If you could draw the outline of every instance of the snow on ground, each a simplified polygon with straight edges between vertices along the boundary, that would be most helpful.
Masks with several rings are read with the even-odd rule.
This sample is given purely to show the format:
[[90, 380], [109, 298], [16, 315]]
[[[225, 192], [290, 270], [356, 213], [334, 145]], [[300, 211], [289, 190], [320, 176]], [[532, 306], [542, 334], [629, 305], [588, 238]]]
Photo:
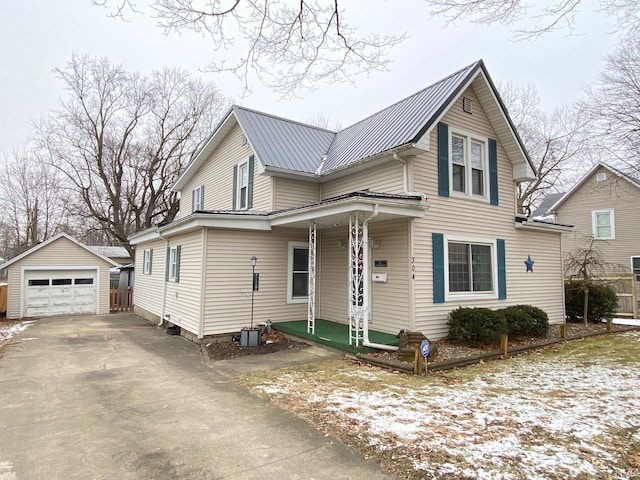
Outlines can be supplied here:
[[23, 331], [30, 325], [34, 323], [34, 321], [25, 321], [17, 323], [4, 322], [0, 322], [0, 344], [11, 339], [15, 335]]
[[[283, 403], [304, 402], [316, 412], [322, 407], [326, 413], [324, 420], [338, 428], [348, 429], [378, 452], [391, 453], [394, 459], [410, 463], [418, 478], [517, 479], [640, 478], [640, 437], [640, 331], [617, 336], [618, 340], [631, 343], [631, 355], [622, 359], [599, 349], [552, 355], [530, 355], [421, 379], [407, 377], [385, 371], [348, 365], [349, 370], [325, 378], [320, 371], [314, 381], [314, 372], [291, 372], [254, 387], [266, 394], [278, 397]], [[608, 337], [609, 344], [605, 348], [615, 348], [615, 337]]]

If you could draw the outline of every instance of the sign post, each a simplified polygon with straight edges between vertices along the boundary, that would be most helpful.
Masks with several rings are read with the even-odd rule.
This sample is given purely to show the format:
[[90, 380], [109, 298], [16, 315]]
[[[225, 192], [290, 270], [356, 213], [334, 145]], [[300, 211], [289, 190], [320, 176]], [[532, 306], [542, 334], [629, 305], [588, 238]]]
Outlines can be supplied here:
[[421, 342], [420, 349], [421, 353], [424, 358], [425, 368], [425, 375], [428, 375], [428, 363], [427, 358], [430, 352], [430, 344], [429, 340], [426, 339]]

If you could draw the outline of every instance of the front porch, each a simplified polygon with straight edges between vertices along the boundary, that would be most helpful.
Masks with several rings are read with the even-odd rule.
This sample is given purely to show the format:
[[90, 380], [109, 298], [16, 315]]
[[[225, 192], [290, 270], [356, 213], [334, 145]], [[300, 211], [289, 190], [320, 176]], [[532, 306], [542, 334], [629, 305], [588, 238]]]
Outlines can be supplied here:
[[[307, 333], [307, 320], [280, 322], [274, 324], [274, 328], [283, 333], [291, 335], [335, 348], [344, 351], [354, 353], [366, 353], [375, 351], [375, 349], [362, 346], [349, 345], [349, 325], [320, 319], [315, 319], [315, 334]], [[369, 338], [372, 343], [393, 346], [398, 346], [398, 340], [394, 335], [370, 329], [368, 329]]]

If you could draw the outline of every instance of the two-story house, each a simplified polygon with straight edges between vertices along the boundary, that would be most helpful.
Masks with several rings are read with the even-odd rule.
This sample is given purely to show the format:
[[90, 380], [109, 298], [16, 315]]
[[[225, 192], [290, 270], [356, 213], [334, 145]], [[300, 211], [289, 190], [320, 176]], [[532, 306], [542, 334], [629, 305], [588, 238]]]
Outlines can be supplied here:
[[251, 258], [255, 255], [260, 289], [255, 294], [255, 322], [305, 320], [313, 333], [316, 318], [350, 325], [350, 339], [357, 345], [368, 342], [368, 327], [394, 334], [403, 328], [420, 331], [435, 339], [447, 335], [447, 313], [461, 305], [498, 308], [514, 304], [533, 304], [546, 311], [552, 323], [564, 322], [563, 284], [560, 236], [568, 227], [516, 216], [515, 183], [533, 178], [534, 168], [482, 61], [477, 62], [337, 133], [234, 105], [172, 188], [181, 194], [181, 217], [174, 222], [135, 234], [130, 241], [136, 248], [135, 312], [152, 320], [164, 319], [200, 337], [235, 332], [250, 325], [252, 280]]
[[543, 200], [544, 208], [536, 211], [536, 215], [544, 215], [561, 223], [569, 223], [575, 226], [575, 230], [563, 235], [563, 251], [570, 252], [579, 248], [584, 248], [591, 239], [595, 240], [605, 262], [615, 271], [634, 272], [640, 281], [640, 180], [604, 163], [598, 163], [587, 173], [566, 193], [551, 195]]

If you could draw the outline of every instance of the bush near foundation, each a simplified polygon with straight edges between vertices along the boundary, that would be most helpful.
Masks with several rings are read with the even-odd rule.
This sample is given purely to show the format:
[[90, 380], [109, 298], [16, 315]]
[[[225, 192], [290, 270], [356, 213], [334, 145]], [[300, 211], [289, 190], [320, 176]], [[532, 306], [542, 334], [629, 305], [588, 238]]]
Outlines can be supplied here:
[[531, 305], [517, 305], [504, 308], [498, 311], [504, 316], [506, 324], [506, 330], [509, 336], [518, 337], [542, 337], [546, 336], [549, 330], [549, 323], [547, 314], [539, 308]]
[[[606, 285], [593, 284], [589, 286], [588, 307], [588, 321], [593, 322], [598, 322], [603, 319], [613, 318], [617, 311], [618, 305], [618, 301], [616, 293], [614, 289]], [[565, 300], [566, 314], [570, 322], [578, 322], [583, 321], [584, 299], [584, 284], [580, 282], [572, 282], [570, 281], [565, 283]]]
[[500, 338], [502, 334], [506, 333], [506, 323], [504, 317], [500, 312], [485, 308], [477, 307], [473, 308], [459, 307], [449, 313], [448, 325], [449, 329], [448, 338], [451, 341], [471, 346], [494, 345], [499, 344]]

